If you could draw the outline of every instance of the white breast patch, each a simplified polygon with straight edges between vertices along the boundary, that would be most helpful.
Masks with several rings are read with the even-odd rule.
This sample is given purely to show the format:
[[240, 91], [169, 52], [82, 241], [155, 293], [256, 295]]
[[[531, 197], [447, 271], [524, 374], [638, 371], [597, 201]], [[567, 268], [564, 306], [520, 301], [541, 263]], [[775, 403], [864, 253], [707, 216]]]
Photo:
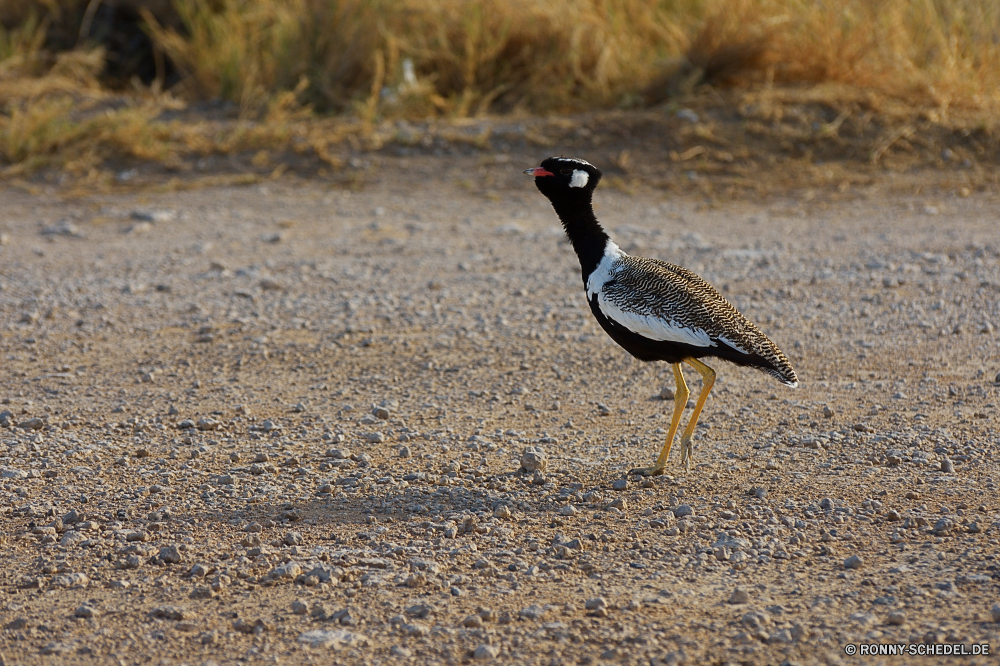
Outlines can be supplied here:
[[568, 187], [577, 188], [581, 188], [586, 186], [589, 181], [589, 176], [586, 171], [577, 169], [573, 171], [571, 180]]

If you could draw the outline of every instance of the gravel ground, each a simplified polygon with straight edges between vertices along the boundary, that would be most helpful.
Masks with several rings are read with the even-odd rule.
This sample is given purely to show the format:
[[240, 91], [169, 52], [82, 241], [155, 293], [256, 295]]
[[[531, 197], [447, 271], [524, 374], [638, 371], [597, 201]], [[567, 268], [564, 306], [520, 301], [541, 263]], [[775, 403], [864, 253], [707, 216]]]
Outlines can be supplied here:
[[[672, 458], [667, 475], [642, 481], [625, 473], [657, 455], [672, 409], [670, 366], [635, 363], [600, 331], [586, 307], [577, 262], [546, 202], [520, 172], [540, 156], [523, 164], [479, 158], [389, 159], [369, 165], [364, 186], [354, 192], [306, 182], [164, 194], [100, 195], [81, 201], [5, 189], [0, 217], [0, 347], [5, 371], [0, 379], [0, 652], [2, 664], [455, 663], [481, 660], [523, 664], [873, 663], [844, 653], [846, 643], [986, 642], [1000, 652], [1000, 521], [997, 395], [1000, 268], [995, 195], [925, 197], [870, 190], [847, 203], [824, 203], [824, 196], [710, 205], [645, 191], [598, 190], [598, 212], [624, 250], [688, 265], [712, 282], [784, 349], [803, 385], [789, 390], [760, 373], [716, 362], [719, 378], [697, 431], [696, 467], [685, 473]], [[997, 663], [994, 655], [961, 663]]]

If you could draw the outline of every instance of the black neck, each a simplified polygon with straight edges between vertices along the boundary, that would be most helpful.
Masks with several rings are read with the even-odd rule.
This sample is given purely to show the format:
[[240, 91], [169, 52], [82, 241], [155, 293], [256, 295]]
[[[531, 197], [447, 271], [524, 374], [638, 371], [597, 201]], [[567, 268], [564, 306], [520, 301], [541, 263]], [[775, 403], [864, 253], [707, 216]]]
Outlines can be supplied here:
[[586, 198], [551, 198], [551, 202], [580, 261], [584, 283], [597, 267], [603, 257], [606, 246], [610, 238], [598, 221], [593, 210], [591, 199], [588, 192]]

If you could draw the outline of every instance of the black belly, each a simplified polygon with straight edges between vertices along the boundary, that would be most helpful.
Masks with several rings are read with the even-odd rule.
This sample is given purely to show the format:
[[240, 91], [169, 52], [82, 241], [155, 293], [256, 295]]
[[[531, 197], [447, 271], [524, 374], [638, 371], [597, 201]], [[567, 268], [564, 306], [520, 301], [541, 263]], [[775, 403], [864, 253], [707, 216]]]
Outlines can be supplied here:
[[770, 368], [771, 364], [765, 359], [755, 354], [746, 354], [720, 341], [715, 341], [717, 346], [703, 347], [678, 342], [651, 340], [624, 327], [605, 316], [598, 306], [598, 295], [594, 294], [589, 303], [593, 314], [601, 326], [616, 343], [633, 356], [642, 361], [664, 361], [670, 363], [679, 363], [690, 358], [718, 357], [739, 365], [763, 368]]

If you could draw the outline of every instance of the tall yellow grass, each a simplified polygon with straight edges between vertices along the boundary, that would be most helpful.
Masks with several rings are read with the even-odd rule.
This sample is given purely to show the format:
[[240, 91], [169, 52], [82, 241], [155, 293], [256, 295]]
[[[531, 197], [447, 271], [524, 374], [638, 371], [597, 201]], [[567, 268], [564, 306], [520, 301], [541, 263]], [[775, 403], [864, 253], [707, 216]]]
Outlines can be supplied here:
[[[308, 80], [304, 98], [324, 110], [344, 111], [376, 90], [380, 109], [388, 114], [441, 113], [459, 116], [490, 111], [558, 112], [641, 103], [645, 97], [673, 93], [647, 89], [685, 71], [689, 85], [705, 82], [753, 82], [771, 76], [775, 82], [838, 82], [870, 88], [919, 103], [991, 107], [1000, 103], [1000, 4], [994, 0], [572, 0], [555, 4], [530, 0], [174, 0], [188, 34], [152, 27], [156, 39], [190, 74], [193, 94], [228, 98], [248, 109], [261, 106], [268, 95]], [[416, 79], [404, 80], [404, 60], [411, 61]]]
[[1000, 111], [1000, 3], [995, 0], [567, 0], [558, 3], [533, 0], [164, 0], [172, 19], [164, 22], [143, 9], [143, 28], [155, 43], [155, 58], [168, 58], [183, 72], [182, 82], [167, 93], [133, 87], [128, 105], [88, 114], [106, 96], [101, 77], [102, 51], [82, 44], [79, 50], [51, 54], [45, 44], [49, 24], [82, 14], [83, 0], [0, 0], [0, 162], [20, 170], [70, 152], [78, 165], [106, 150], [92, 146], [96, 136], [114, 149], [135, 156], [168, 155], [182, 143], [203, 145], [154, 120], [162, 109], [181, 100], [227, 99], [237, 104], [244, 118], [288, 118], [293, 107], [357, 118], [364, 129], [381, 118], [462, 117], [486, 113], [557, 113], [648, 105], [680, 96], [702, 85], [770, 86], [832, 83], [866, 89], [912, 105], [943, 110], [958, 107], [988, 114]]

